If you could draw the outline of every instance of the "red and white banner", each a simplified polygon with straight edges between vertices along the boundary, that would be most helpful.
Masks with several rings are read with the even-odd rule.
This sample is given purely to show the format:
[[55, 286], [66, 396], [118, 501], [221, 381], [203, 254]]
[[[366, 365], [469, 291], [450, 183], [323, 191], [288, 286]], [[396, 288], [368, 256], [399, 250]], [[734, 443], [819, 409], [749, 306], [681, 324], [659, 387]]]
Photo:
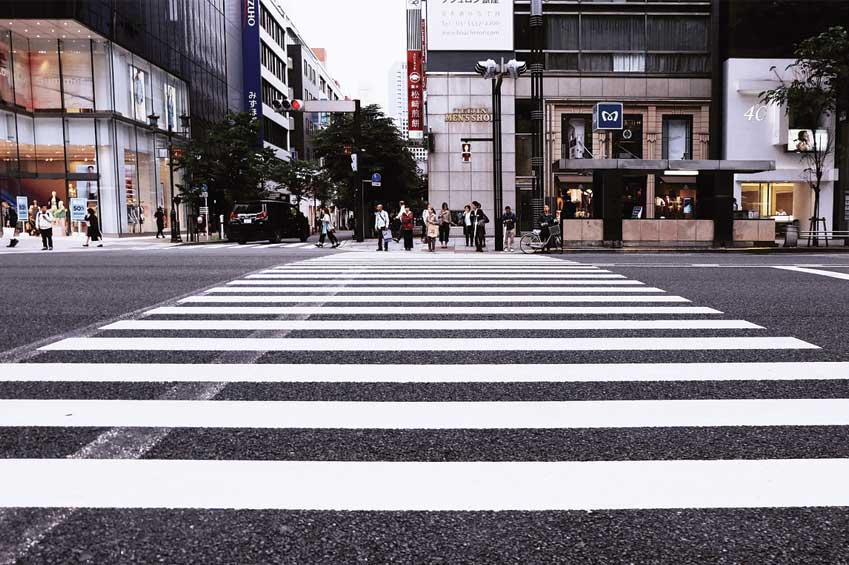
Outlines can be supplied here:
[[424, 75], [422, 61], [422, 50], [408, 50], [407, 57], [408, 101], [408, 130], [410, 139], [422, 139], [424, 128], [424, 111], [423, 88]]

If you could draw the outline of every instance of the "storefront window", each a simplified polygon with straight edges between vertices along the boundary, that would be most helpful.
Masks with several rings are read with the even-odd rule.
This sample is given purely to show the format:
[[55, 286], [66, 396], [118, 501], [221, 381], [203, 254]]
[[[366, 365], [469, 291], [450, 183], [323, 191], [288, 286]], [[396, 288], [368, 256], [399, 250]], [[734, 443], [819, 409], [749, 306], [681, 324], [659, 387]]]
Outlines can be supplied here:
[[96, 121], [98, 146], [98, 178], [96, 199], [89, 195], [89, 206], [96, 202], [101, 213], [99, 215], [104, 230], [108, 233], [119, 233], [123, 216], [119, 214], [120, 198], [119, 198], [116, 160], [117, 156], [117, 123], [112, 120], [102, 119]]
[[91, 43], [93, 66], [93, 80], [96, 109], [98, 111], [110, 111], [113, 109], [112, 102], [112, 87], [113, 81], [111, 63], [111, 48], [109, 43], [105, 41], [96, 40]]
[[36, 173], [37, 169], [36, 165], [35, 150], [34, 125], [34, 118], [19, 114], [16, 117], [18, 141], [18, 150], [20, 162], [20, 171], [23, 173]]
[[643, 149], [642, 145], [643, 135], [643, 120], [642, 115], [624, 115], [624, 127], [622, 131], [613, 131], [613, 157], [619, 159], [643, 159]]
[[692, 158], [692, 116], [663, 116], [663, 159], [672, 160], [688, 160]]
[[15, 105], [20, 108], [31, 112], [33, 108], [32, 93], [32, 87], [30, 75], [30, 62], [28, 41], [21, 36], [12, 33], [12, 60], [14, 81], [15, 99]]
[[52, 39], [29, 39], [29, 54], [32, 82], [33, 105], [35, 110], [61, 111], [62, 105], [61, 88], [62, 88], [59, 65], [58, 40]]
[[[97, 173], [96, 143], [94, 125], [94, 120], [88, 119], [66, 119], [66, 138], [67, 170], [69, 174], [76, 174], [93, 175]], [[88, 197], [96, 194], [95, 186], [86, 186], [86, 190], [80, 192], [79, 197]]]
[[10, 32], [4, 31], [0, 31], [0, 104], [12, 106], [14, 103], [14, 96], [12, 79], [11, 42], [11, 36]]
[[18, 166], [17, 153], [17, 134], [14, 114], [6, 111], [0, 111], [0, 174], [7, 175], [16, 174]]
[[593, 192], [592, 185], [592, 177], [586, 177], [583, 181], [578, 178], [570, 179], [570, 182], [563, 183], [559, 183], [559, 192], [560, 196], [557, 199], [557, 210], [561, 219], [581, 219], [592, 218]]
[[148, 123], [148, 116], [152, 114], [154, 109], [151, 92], [152, 92], [151, 82], [152, 78], [151, 73], [151, 67], [149, 63], [137, 57], [133, 57], [133, 62], [130, 69], [131, 106], [133, 119], [142, 123]]
[[696, 217], [697, 195], [695, 181], [667, 182], [658, 177], [655, 192], [655, 217], [659, 219], [692, 219]]
[[131, 89], [132, 57], [127, 51], [113, 44], [111, 49], [112, 51], [112, 64], [115, 111], [127, 117], [133, 118], [133, 111], [131, 107]]
[[36, 171], [40, 174], [65, 175], [65, 150], [63, 140], [63, 127], [61, 118], [51, 118], [37, 117], [34, 121]]
[[646, 203], [646, 177], [627, 177], [623, 178], [623, 202], [622, 215], [623, 219], [640, 219], [646, 217], [645, 211]]
[[745, 212], [751, 218], [771, 217], [780, 218], [794, 218], [794, 213], [798, 213], [794, 204], [794, 198], [797, 194], [796, 185], [792, 183], [743, 183], [741, 189], [742, 200], [740, 209]]
[[64, 104], [67, 112], [90, 112], [94, 110], [94, 92], [92, 63], [91, 42], [87, 39], [69, 39], [61, 41], [62, 82], [64, 90]]
[[139, 186], [136, 207], [132, 214], [137, 223], [137, 228], [140, 233], [154, 231], [153, 215], [158, 201], [157, 188], [155, 181], [155, 160], [153, 140], [153, 135], [148, 129], [136, 128], [137, 144], [137, 159]]
[[565, 115], [561, 115], [562, 137], [561, 154], [563, 159], [573, 159], [592, 158], [592, 117], [589, 115]]

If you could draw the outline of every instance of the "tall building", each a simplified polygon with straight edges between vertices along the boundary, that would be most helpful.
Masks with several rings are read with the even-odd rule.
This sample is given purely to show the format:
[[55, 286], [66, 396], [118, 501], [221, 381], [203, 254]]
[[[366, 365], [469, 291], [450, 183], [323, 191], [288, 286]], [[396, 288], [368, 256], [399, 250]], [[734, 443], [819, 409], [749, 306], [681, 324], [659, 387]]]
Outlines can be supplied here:
[[849, 23], [849, 3], [839, 0], [773, 0], [768, 7], [769, 26], [763, 26], [764, 4], [754, 0], [721, 0], [716, 6], [722, 32], [717, 50], [718, 72], [716, 78], [715, 98], [722, 108], [722, 119], [714, 125], [722, 140], [721, 149], [724, 158], [770, 159], [776, 162], [776, 170], [755, 174], [735, 175], [734, 190], [741, 212], [753, 217], [774, 218], [780, 227], [798, 219], [803, 230], [809, 228], [813, 211], [813, 195], [806, 170], [810, 165], [799, 153], [800, 138], [816, 136], [822, 147], [827, 143], [835, 145], [835, 150], [825, 162], [818, 218], [824, 218], [828, 229], [846, 229], [846, 219], [849, 215], [849, 203], [843, 179], [849, 178], [849, 170], [838, 171], [835, 157], [846, 154], [849, 101], [845, 99], [837, 114], [821, 121], [800, 111], [761, 103], [759, 93], [779, 86], [779, 78], [793, 80], [792, 72], [786, 69], [793, 61], [794, 46], [799, 40], [819, 34], [838, 22]]
[[[127, 2], [29, 0], [0, 3], [0, 181], [0, 198], [14, 205], [19, 196], [60, 210], [69, 208], [71, 198], [79, 208], [97, 207], [105, 233], [119, 235], [155, 232], [154, 212], [159, 205], [171, 212], [172, 187], [182, 183], [181, 175], [170, 168], [169, 139], [178, 145], [192, 130], [221, 119], [235, 100], [230, 91], [239, 89], [227, 77], [228, 49], [240, 47], [232, 44], [235, 19], [226, 15], [240, 13], [238, 0]], [[66, 233], [82, 230], [82, 223], [68, 216], [63, 229]]]
[[407, 103], [407, 66], [405, 62], [397, 61], [391, 68], [389, 72], [388, 89], [388, 106], [386, 110], [387, 116], [394, 120], [397, 126], [404, 136], [406, 135], [408, 110]]
[[[494, 208], [495, 165], [490, 141], [473, 141], [470, 161], [462, 158], [462, 139], [490, 139], [493, 129], [492, 84], [474, 71], [476, 62], [484, 59], [533, 61], [533, 42], [541, 42], [542, 79], [537, 93], [528, 74], [516, 80], [504, 78], [501, 98], [503, 203], [518, 211], [521, 230], [533, 228], [541, 198], [558, 214], [581, 221], [564, 223], [565, 238], [589, 245], [668, 245], [701, 246], [775, 240], [776, 216], [788, 209], [773, 207], [749, 218], [734, 214], [734, 208], [753, 199], [763, 202], [787, 188], [781, 185], [794, 176], [799, 201], [797, 218], [808, 213], [809, 197], [799, 181], [798, 156], [787, 153], [787, 134], [793, 130], [781, 108], [768, 110], [775, 139], [759, 139], [745, 117], [753, 95], [772, 64], [785, 67], [794, 43], [808, 34], [792, 22], [833, 17], [848, 4], [823, 0], [817, 6], [836, 5], [841, 9], [812, 15], [809, 1], [771, 0], [768, 22], [780, 14], [784, 23], [777, 28], [761, 19], [766, 2], [756, 0], [688, 0], [608, 2], [581, 0], [552, 0], [542, 3], [542, 18], [531, 18], [532, 1], [479, 4], [427, 3], [426, 26], [427, 129], [432, 140], [429, 168], [429, 200], [448, 203], [455, 212], [474, 199], [490, 211]], [[759, 62], [734, 60], [754, 54], [765, 58]], [[606, 112], [594, 112], [598, 103], [611, 104]], [[775, 186], [752, 189], [751, 184], [775, 182]], [[760, 71], [750, 77], [753, 63]], [[747, 17], [739, 8], [748, 4]], [[830, 203], [822, 213], [832, 213]]]
[[[290, 84], [294, 98], [306, 101], [317, 100], [340, 100], [344, 98], [341, 87], [327, 69], [326, 51], [322, 49], [310, 49], [293, 24], [287, 30], [290, 41], [290, 57], [293, 62], [290, 73]], [[330, 124], [330, 115], [326, 113], [304, 113], [292, 113], [295, 124], [292, 139], [292, 143], [295, 159], [315, 160], [313, 135]]]

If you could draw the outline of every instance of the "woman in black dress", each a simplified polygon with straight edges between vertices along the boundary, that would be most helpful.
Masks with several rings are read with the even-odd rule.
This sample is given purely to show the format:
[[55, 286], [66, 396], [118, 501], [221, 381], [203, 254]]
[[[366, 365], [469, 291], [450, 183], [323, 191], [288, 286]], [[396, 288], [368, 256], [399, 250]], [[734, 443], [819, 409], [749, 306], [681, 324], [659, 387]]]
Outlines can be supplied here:
[[[87, 234], [86, 243], [82, 246], [88, 247], [90, 241], [100, 242], [102, 238], [99, 225], [99, 220], [93, 208], [88, 208], [85, 220], [87, 224]], [[103, 243], [98, 243], [97, 247], [103, 247]]]

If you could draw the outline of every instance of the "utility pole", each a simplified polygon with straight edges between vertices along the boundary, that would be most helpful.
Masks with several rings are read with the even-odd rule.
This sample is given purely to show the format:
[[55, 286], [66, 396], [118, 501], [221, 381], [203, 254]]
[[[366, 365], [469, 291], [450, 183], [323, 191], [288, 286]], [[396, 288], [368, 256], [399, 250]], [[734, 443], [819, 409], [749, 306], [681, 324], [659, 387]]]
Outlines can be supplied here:
[[359, 170], [360, 166], [359, 159], [359, 154], [361, 142], [361, 101], [358, 99], [354, 101], [355, 107], [353, 118], [353, 135], [352, 143], [353, 147], [352, 158], [352, 169], [351, 184], [352, 192], [355, 196], [355, 232], [354, 237], [357, 242], [363, 242], [366, 234], [365, 225], [365, 190], [363, 185], [360, 181], [361, 178]]
[[542, 212], [545, 193], [544, 182], [544, 135], [543, 82], [544, 60], [543, 50], [544, 46], [544, 28], [542, 0], [531, 0], [531, 6], [529, 28], [531, 47], [530, 67], [531, 75], [531, 91], [532, 103], [531, 118], [533, 125], [531, 165], [534, 171], [532, 209], [534, 227], [538, 227], [538, 219]]

